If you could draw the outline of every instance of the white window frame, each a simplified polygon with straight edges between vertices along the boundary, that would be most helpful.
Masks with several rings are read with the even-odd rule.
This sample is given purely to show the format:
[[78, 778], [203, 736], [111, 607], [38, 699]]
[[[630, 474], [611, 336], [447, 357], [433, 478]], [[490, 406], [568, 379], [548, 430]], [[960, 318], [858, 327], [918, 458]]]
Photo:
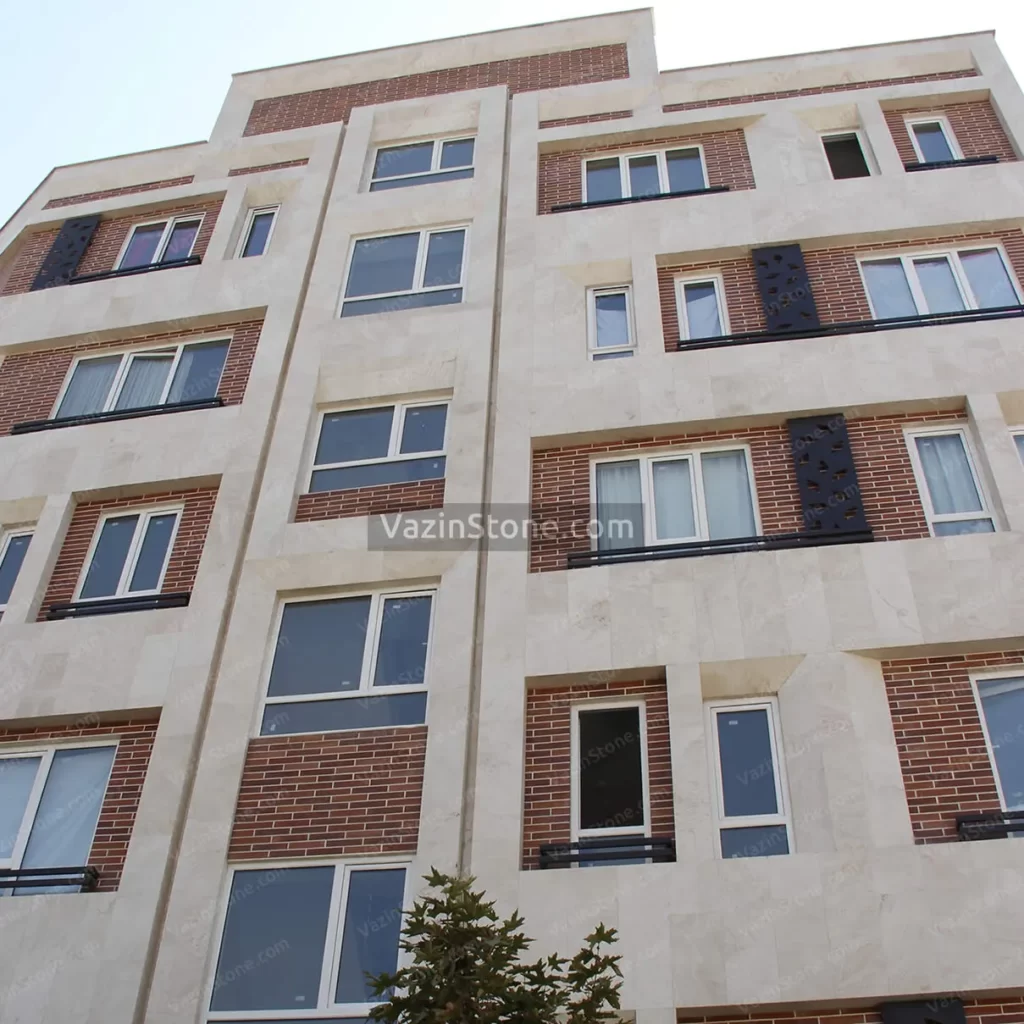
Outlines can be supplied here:
[[[633, 310], [632, 291], [631, 284], [593, 287], [587, 289], [587, 327], [588, 353], [591, 360], [609, 354], [635, 352], [637, 347]], [[626, 301], [626, 318], [628, 338], [627, 345], [597, 347], [597, 322], [596, 301], [598, 296], [625, 293]]]
[[848, 138], [852, 136], [856, 138], [863, 158], [868, 171], [868, 176], [875, 176], [877, 172], [872, 162], [869, 158], [869, 151], [863, 131], [859, 128], [852, 128], [848, 129], [832, 129], [819, 133], [819, 138], [826, 165], [830, 169], [831, 180], [843, 180], [834, 177], [825, 144], [827, 140]]
[[[375, 146], [371, 160], [367, 190], [371, 189], [374, 183], [416, 179], [422, 177], [475, 168], [477, 135], [473, 134], [458, 134], [448, 136], [430, 137], [394, 142]], [[427, 144], [428, 142], [433, 144], [430, 170], [378, 178], [374, 176], [375, 169], [379, 153], [384, 150]], [[440, 165], [444, 144], [451, 142], [466, 142], [474, 141], [473, 163], [456, 167], [442, 169]]]
[[961, 246], [939, 249], [929, 248], [882, 251], [857, 255], [857, 262], [862, 284], [873, 318], [878, 319], [863, 266], [869, 263], [899, 260], [902, 265], [918, 314], [930, 316], [924, 292], [919, 282], [913, 260], [925, 258], [944, 258], [948, 261], [966, 310], [983, 310], [990, 307], [980, 307], [961, 262], [961, 254], [983, 251], [995, 250], [1001, 260], [1018, 302], [1024, 302], [1021, 286], [1001, 242], [995, 240], [987, 243], [972, 243]]
[[[333, 1003], [333, 997], [336, 990], [351, 875], [360, 871], [405, 868], [405, 885], [402, 902], [403, 913], [399, 928], [403, 929], [415, 891], [411, 860], [406, 856], [381, 854], [366, 859], [350, 858], [298, 858], [267, 861], [242, 862], [230, 864], [220, 902], [216, 935], [205, 993], [203, 1021], [271, 1020], [280, 1021], [284, 1015], [289, 1021], [366, 1017], [379, 1002], [361, 1003]], [[300, 868], [317, 868], [334, 867], [317, 1002], [316, 1007], [296, 1009], [214, 1011], [209, 1008], [212, 1002], [234, 876], [239, 871], [273, 871]], [[408, 961], [408, 955], [399, 947], [398, 968]]]
[[656, 157], [660, 191], [662, 195], [670, 194], [667, 161], [667, 153], [683, 150], [697, 150], [699, 155], [704, 190], [709, 187], [704, 145], [699, 142], [684, 142], [662, 149], [641, 149], [624, 152], [592, 153], [582, 160], [582, 195], [584, 203], [588, 202], [587, 189], [587, 164], [592, 161], [600, 161], [617, 159], [619, 163], [620, 189], [622, 199], [632, 198], [631, 185], [629, 174], [629, 160], [641, 157]]
[[242, 257], [252, 229], [255, 218], [260, 215], [272, 214], [273, 216], [263, 251], [259, 256], [265, 255], [270, 246], [278, 218], [280, 204], [272, 204], [264, 206], [253, 207], [248, 210], [241, 235], [235, 253], [235, 258], [257, 258], [255, 257]]
[[[16, 870], [20, 868], [31, 832], [35, 825], [42, 794], [51, 769], [55, 753], [62, 750], [77, 750], [87, 748], [109, 747], [115, 750], [114, 758], [116, 762], [117, 740], [104, 739], [49, 746], [6, 747], [0, 750], [0, 761], [40, 756], [41, 760], [26, 806], [24, 814], [10, 859], [0, 858], [0, 868]], [[109, 785], [113, 767], [113, 761], [100, 801], [101, 810]], [[9, 884], [4, 892], [17, 887]], [[61, 867], [66, 865], [55, 864], [49, 867]], [[96, 839], [94, 830], [92, 842]]]
[[[624, 452], [592, 459], [590, 466], [590, 499], [594, 518], [598, 518], [597, 467], [603, 464], [639, 461], [644, 530], [643, 546], [670, 545], [681, 543], [707, 541], [709, 536], [701, 462], [701, 456], [717, 452], [743, 450], [745, 457], [756, 535], [760, 536], [762, 531], [750, 446], [744, 442], [700, 447], [676, 449], [669, 448], [652, 451]], [[692, 537], [668, 538], [657, 539], [652, 466], [659, 462], [689, 460], [694, 508], [694, 519], [697, 535]], [[597, 550], [598, 539], [595, 535], [591, 540], [592, 549]]]
[[[714, 839], [717, 859], [724, 859], [721, 847], [721, 832], [736, 828], [786, 826], [788, 853], [795, 853], [791, 808], [789, 800], [778, 700], [776, 696], [705, 701], [705, 726], [708, 737], [708, 750], [715, 831]], [[726, 816], [722, 780], [721, 756], [717, 727], [717, 715], [734, 711], [766, 710], [775, 780], [777, 814]]]
[[1014, 446], [1021, 460], [1024, 461], [1024, 449], [1017, 444], [1017, 437], [1024, 437], [1024, 426], [1010, 428], [1011, 439], [1012, 437]]
[[731, 332], [725, 295], [724, 276], [718, 272], [691, 275], [680, 275], [674, 279], [674, 283], [680, 339], [700, 341], [705, 339], [691, 339], [685, 299], [685, 285], [710, 283], [714, 286], [720, 321], [722, 329], [721, 336], [728, 336]]
[[163, 345], [129, 349], [120, 351], [96, 352], [76, 357], [69, 368], [48, 419], [55, 419], [79, 365], [92, 360], [120, 356], [121, 361], [102, 408], [91, 415], [113, 411], [129, 372], [131, 363], [135, 357], [174, 354], [166, 381], [157, 405], [165, 405], [179, 367], [184, 348], [216, 342], [225, 342], [230, 346], [224, 362], [226, 367], [232, 337], [222, 335], [194, 339], [189, 338]]
[[[385, 401], [326, 407], [319, 411], [310, 460], [309, 486], [312, 486], [313, 473], [334, 469], [414, 460], [446, 456], [449, 439], [451, 415], [451, 395], [433, 397], [421, 397], [408, 401]], [[388, 448], [388, 453], [384, 456], [343, 462], [316, 464], [316, 451], [319, 445], [325, 418], [331, 414], [366, 411], [390, 407], [394, 409]], [[408, 411], [412, 409], [446, 405], [445, 434], [441, 449], [421, 452], [399, 453]]]
[[[94, 530], [93, 536], [74, 591], [74, 602], [108, 601], [128, 597], [149, 596], [160, 593], [173, 551], [185, 507], [182, 503], [111, 510], [101, 516]], [[91, 598], [84, 598], [80, 595], [97, 549], [104, 525], [109, 520], [134, 515], [139, 517], [131, 543], [129, 547], [115, 593]], [[154, 517], [172, 513], [176, 516], [157, 583], [153, 589], [130, 592], [126, 589], [134, 572], [150, 520]]]
[[[24, 537], [32, 538], [35, 529], [28, 527], [24, 528], [12, 528], [5, 530], [0, 530], [0, 564], [1, 566], [8, 553], [11, 541], [17, 538]], [[7, 603], [0, 601], [0, 617], [7, 608]], [[17, 583], [17, 575], [13, 582]]]
[[1024, 811], [1024, 804], [1018, 807], [1011, 807], [1007, 804], [990, 734], [982, 702], [979, 683], [1024, 678], [1024, 665], [1016, 668], [1010, 666], [988, 673], [970, 674], [969, 678], [984, 739], [988, 758], [995, 781], [996, 787], [1002, 810], [1007, 812]]
[[185, 214], [168, 217], [158, 217], [132, 225], [121, 247], [114, 265], [116, 269], [122, 269], [121, 265], [136, 231], [143, 228], [154, 226], [161, 223], [165, 223], [165, 227], [156, 247], [153, 258], [150, 263], [143, 266], [153, 266], [159, 264], [173, 232], [175, 225], [182, 222], [198, 221], [198, 225], [188, 255], [179, 259], [185, 259], [190, 257], [200, 234], [205, 216], [205, 212], [201, 211], [193, 214]]
[[[982, 520], [992, 521], [993, 532], [999, 532], [999, 527], [989, 496], [978, 471], [976, 459], [968, 433], [963, 425], [954, 423], [943, 426], [936, 425], [925, 428], [908, 428], [904, 430], [904, 436], [921, 502], [931, 535], [937, 536], [934, 527], [936, 523]], [[982, 505], [982, 510], [975, 512], [936, 514], [933, 509], [932, 499], [917, 447], [916, 438], [931, 436], [945, 436], [955, 434], [960, 436], [974, 483]]]
[[963, 159], [963, 153], [947, 117], [940, 113], [929, 116], [917, 115], [904, 119], [906, 130], [919, 163], [927, 163], [920, 148], [916, 135], [913, 129], [914, 125], [938, 123], [954, 159]]

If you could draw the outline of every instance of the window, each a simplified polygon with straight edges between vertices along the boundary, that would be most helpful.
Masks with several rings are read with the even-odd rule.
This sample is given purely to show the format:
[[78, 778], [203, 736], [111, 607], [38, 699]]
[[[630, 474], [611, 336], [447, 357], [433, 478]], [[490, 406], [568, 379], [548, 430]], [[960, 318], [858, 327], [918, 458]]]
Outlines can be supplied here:
[[1018, 453], [1023, 462], [1024, 460], [1024, 430], [1015, 430], [1012, 434]]
[[473, 165], [475, 138], [443, 139], [379, 148], [376, 154], [369, 190], [376, 191], [457, 179], [474, 177]]
[[859, 133], [854, 131], [851, 132], [822, 135], [822, 142], [833, 178], [837, 180], [851, 178], [869, 176], [870, 172], [865, 156]]
[[228, 338], [80, 359], [75, 362], [57, 403], [53, 419], [63, 419], [101, 413], [184, 403], [209, 399], [216, 396], [230, 343]]
[[978, 704], [980, 708], [987, 748], [996, 778], [1002, 808], [1007, 811], [1024, 811], [1024, 745], [1019, 741], [1024, 732], [1024, 676], [1014, 676], [973, 680]]
[[955, 427], [908, 434], [911, 458], [927, 520], [933, 535], [942, 536], [972, 533], [992, 533], [995, 529], [993, 520], [987, 508], [984, 493], [974, 467], [964, 431]]
[[1020, 305], [1017, 289], [1001, 250], [993, 245], [987, 247], [862, 259], [861, 268], [874, 318], [883, 319]]
[[262, 255], [268, 247], [275, 223], [279, 206], [250, 209], [247, 216], [237, 254], [239, 258], [258, 256]]
[[282, 605], [260, 735], [327, 731], [418, 724], [425, 722], [426, 680], [434, 594], [429, 591], [394, 593], [377, 593], [329, 599], [290, 601]]
[[589, 203], [702, 190], [707, 187], [701, 146], [692, 146], [667, 151], [627, 154], [592, 159], [584, 161], [584, 202]]
[[946, 119], [941, 117], [906, 120], [906, 127], [919, 162], [924, 163], [934, 163], [962, 159], [962, 154], [959, 149], [952, 131]]
[[371, 408], [326, 412], [322, 415], [309, 492], [330, 491], [440, 478], [445, 476], [445, 447], [448, 404], [443, 402], [401, 404]]
[[720, 276], [696, 280], [676, 279], [677, 308], [681, 340], [694, 340], [720, 337], [729, 333], [724, 297], [724, 286]]
[[[0, 755], [0, 867], [10, 869], [48, 868], [86, 866], [116, 749], [114, 743], [68, 748], [23, 749]], [[73, 886], [13, 888], [5, 891], [16, 895], [74, 891]]]
[[777, 702], [772, 699], [707, 704], [711, 742], [719, 850], [724, 858], [782, 855], [791, 852], [790, 828], [778, 725]]
[[15, 582], [19, 573], [32, 536], [31, 532], [10, 532], [0, 536], [0, 617], [6, 608]]
[[635, 346], [632, 321], [631, 292], [628, 286], [623, 287], [592, 289], [588, 292], [588, 348], [593, 361], [632, 356]]
[[363, 1018], [381, 998], [374, 995], [365, 974], [393, 973], [397, 969], [407, 873], [404, 864], [330, 864], [234, 869], [210, 1001], [209, 1020], [246, 1020], [275, 1011], [290, 1019], [309, 1019], [330, 1011], [342, 1017]]
[[353, 248], [342, 310], [342, 317], [462, 302], [466, 227], [412, 232], [357, 240]]
[[160, 592], [181, 515], [181, 509], [163, 507], [125, 514], [112, 514], [103, 518], [97, 528], [79, 585], [76, 600], [83, 601], [148, 595]]
[[190, 257], [203, 217], [199, 215], [176, 218], [136, 225], [130, 233], [117, 264], [118, 269], [128, 269], [180, 261]]
[[753, 500], [754, 489], [747, 449], [743, 448], [669, 453], [594, 463], [594, 488], [598, 530], [597, 549], [612, 549], [691, 541], [753, 537], [759, 532]]

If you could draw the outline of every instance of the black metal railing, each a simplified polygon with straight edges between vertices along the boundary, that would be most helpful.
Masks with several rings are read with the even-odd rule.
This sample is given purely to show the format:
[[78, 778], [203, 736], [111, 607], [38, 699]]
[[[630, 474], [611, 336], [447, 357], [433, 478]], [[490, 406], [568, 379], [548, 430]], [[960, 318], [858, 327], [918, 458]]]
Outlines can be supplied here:
[[573, 210], [596, 208], [691, 196], [721, 193], [730, 191], [730, 187], [725, 185], [718, 185], [699, 189], [672, 191], [647, 195], [580, 202], [557, 204], [551, 207], [551, 213]]
[[814, 338], [884, 331], [918, 327], [966, 323], [1024, 317], [1024, 305], [1012, 305], [982, 309], [973, 309], [943, 313], [916, 314], [912, 316], [828, 323], [812, 328], [777, 331], [752, 331], [692, 340], [681, 339], [677, 345], [677, 350], [681, 351], [780, 341], [792, 339]]
[[542, 845], [539, 849], [539, 868], [546, 869], [581, 864], [586, 865], [644, 863], [673, 863], [676, 859], [674, 838], [634, 836], [603, 839], [587, 839], [576, 842]]
[[168, 261], [77, 276], [70, 278], [68, 284], [74, 284], [113, 278], [123, 277], [180, 267], [197, 265], [201, 263], [201, 256], [191, 256], [181, 259]]
[[47, 621], [148, 610], [185, 607], [190, 602], [190, 591], [149, 595], [60, 603], [53, 603], [46, 614]]
[[993, 164], [999, 162], [999, 155], [986, 155], [982, 156], [938, 161], [913, 162], [904, 163], [905, 170], [911, 172], [951, 167]]
[[674, 558], [698, 557], [705, 555], [800, 548], [869, 542], [874, 539], [871, 529], [858, 531], [823, 533], [806, 532], [763, 535], [741, 538], [706, 540], [622, 548], [610, 548], [569, 552], [567, 568], [571, 569], [584, 567]]
[[0, 869], [0, 890], [16, 888], [21, 889], [64, 887], [79, 887], [81, 892], [92, 892], [96, 890], [99, 879], [99, 872], [95, 867], [89, 866], [13, 869]]
[[22, 434], [100, 422], [118, 421], [164, 414], [216, 408], [224, 405], [223, 397], [215, 396], [209, 398], [172, 403], [144, 406], [76, 416], [24, 422], [13, 424], [10, 434]]
[[1016, 832], [1024, 833], [1024, 811], [999, 811], [973, 814], [958, 815], [956, 819], [958, 836], [962, 840], [981, 840], [1005, 838]]

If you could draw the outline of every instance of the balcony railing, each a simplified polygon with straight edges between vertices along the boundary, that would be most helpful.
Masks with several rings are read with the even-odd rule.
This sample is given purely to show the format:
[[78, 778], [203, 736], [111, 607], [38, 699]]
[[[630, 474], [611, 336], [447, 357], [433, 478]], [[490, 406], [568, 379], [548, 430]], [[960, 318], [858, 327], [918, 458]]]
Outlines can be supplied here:
[[81, 892], [92, 892], [96, 890], [99, 879], [99, 871], [93, 866], [77, 866], [72, 867], [0, 869], [0, 890], [66, 887], [78, 887]]
[[1024, 811], [999, 811], [957, 816], [956, 820], [958, 836], [962, 840], [981, 840], [1005, 838], [1018, 832], [1024, 834]]
[[564, 867], [576, 864], [591, 866], [606, 864], [673, 863], [676, 859], [674, 838], [637, 836], [602, 839], [587, 839], [570, 843], [542, 845], [539, 849], [539, 868], [544, 869]]
[[150, 272], [200, 264], [201, 256], [191, 256], [182, 259], [144, 265], [71, 277], [68, 283], [75, 284], [108, 279], [131, 276]]
[[85, 414], [77, 416], [23, 422], [12, 425], [10, 434], [22, 434], [100, 422], [107, 422], [132, 419], [164, 414], [216, 408], [224, 405], [223, 397], [216, 397], [189, 401], [111, 410], [106, 412]]
[[992, 164], [999, 162], [999, 155], [985, 155], [981, 156], [941, 161], [921, 162], [914, 162], [904, 163], [905, 171], [912, 172], [953, 167]]
[[184, 607], [188, 605], [190, 600], [190, 591], [140, 596], [61, 603], [55, 603], [50, 606], [46, 617], [49, 621], [137, 611]]
[[1024, 305], [1005, 306], [940, 313], [931, 313], [902, 317], [828, 323], [812, 328], [781, 331], [761, 331], [743, 332], [694, 340], [680, 340], [676, 346], [679, 351], [703, 349], [808, 338], [814, 338], [884, 331], [928, 326], [966, 323], [1024, 317]]
[[595, 549], [570, 552], [568, 558], [568, 569], [613, 564], [753, 551], [764, 551], [869, 542], [873, 540], [872, 530], [832, 533], [812, 533], [808, 532], [765, 535], [751, 537], [684, 542], [624, 548]]
[[720, 185], [700, 189], [671, 191], [646, 195], [580, 202], [557, 204], [551, 207], [551, 213], [573, 210], [596, 208], [629, 204], [674, 198], [729, 192], [730, 186]]

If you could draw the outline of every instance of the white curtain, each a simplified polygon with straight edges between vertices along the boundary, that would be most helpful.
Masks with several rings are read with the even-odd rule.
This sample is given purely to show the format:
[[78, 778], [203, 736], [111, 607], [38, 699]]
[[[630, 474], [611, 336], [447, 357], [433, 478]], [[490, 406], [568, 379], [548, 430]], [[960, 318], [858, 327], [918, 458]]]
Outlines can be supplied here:
[[696, 534], [693, 506], [691, 467], [689, 460], [656, 461], [652, 466], [656, 535], [658, 540], [693, 538]]
[[595, 297], [596, 329], [596, 343], [598, 348], [625, 346], [629, 344], [629, 337], [626, 295], [624, 291], [615, 293], [600, 294]]
[[717, 539], [754, 536], [756, 532], [746, 458], [744, 450], [704, 453], [701, 463], [704, 493], [710, 539]]
[[115, 409], [128, 409], [145, 407], [159, 404], [173, 358], [169, 356], [152, 357], [148, 356], [133, 358], [115, 405]]
[[915, 260], [914, 264], [921, 287], [924, 294], [929, 312], [936, 313], [950, 312], [963, 310], [965, 306], [957, 285], [952, 269], [946, 257]]
[[1024, 678], [1011, 678], [979, 682], [978, 687], [1004, 800], [1007, 808], [1013, 810], [1024, 810], [1024, 745], [1019, 741], [1024, 727]]
[[960, 260], [979, 307], [987, 308], [1017, 305], [1019, 301], [999, 252], [994, 249], [960, 253]]
[[37, 756], [9, 758], [0, 760], [0, 860], [6, 860], [11, 857], [24, 816], [27, 804], [40, 764], [41, 758]]
[[121, 362], [121, 356], [114, 356], [80, 361], [76, 368], [57, 413], [57, 418], [66, 418], [101, 412]]
[[981, 511], [982, 505], [973, 477], [961, 436], [957, 434], [920, 437], [915, 440], [935, 514]]
[[718, 337], [722, 334], [722, 329], [717, 296], [714, 284], [709, 282], [684, 285], [684, 296], [689, 339]]
[[643, 513], [640, 483], [640, 466], [638, 460], [598, 464], [596, 471], [597, 492], [598, 544], [599, 549], [608, 549], [644, 546]]
[[863, 264], [863, 272], [874, 309], [876, 318], [881, 319], [916, 315], [918, 311], [900, 259], [867, 262]]
[[167, 399], [168, 403], [191, 401], [213, 397], [217, 393], [229, 346], [229, 342], [214, 342], [188, 346], [183, 349]]

